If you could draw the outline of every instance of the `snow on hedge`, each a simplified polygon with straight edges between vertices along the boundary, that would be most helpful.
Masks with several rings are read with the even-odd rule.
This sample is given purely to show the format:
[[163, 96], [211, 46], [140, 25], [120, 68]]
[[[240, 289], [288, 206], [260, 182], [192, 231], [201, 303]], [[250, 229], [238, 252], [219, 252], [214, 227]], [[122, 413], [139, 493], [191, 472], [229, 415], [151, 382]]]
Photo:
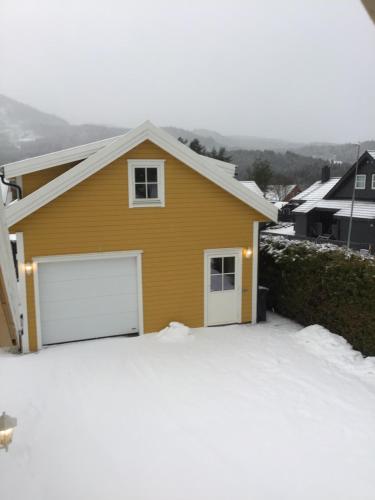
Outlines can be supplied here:
[[[373, 262], [375, 265], [375, 257], [371, 255], [364, 255], [356, 251], [343, 247], [328, 243], [317, 243], [305, 240], [290, 240], [281, 236], [262, 235], [260, 241], [260, 249], [263, 250], [274, 257], [278, 260], [288, 251], [299, 250], [303, 250], [306, 255], [329, 253], [335, 254], [343, 256], [347, 259], [356, 258], [362, 260], [367, 260]], [[296, 260], [305, 258], [303, 256], [296, 254], [295, 256]]]

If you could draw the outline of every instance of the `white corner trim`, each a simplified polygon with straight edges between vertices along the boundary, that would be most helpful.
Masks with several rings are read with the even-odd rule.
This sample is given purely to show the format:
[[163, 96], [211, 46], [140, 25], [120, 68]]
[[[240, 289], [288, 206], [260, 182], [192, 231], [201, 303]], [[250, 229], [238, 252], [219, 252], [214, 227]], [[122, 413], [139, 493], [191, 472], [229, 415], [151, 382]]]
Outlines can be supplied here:
[[237, 319], [238, 323], [242, 323], [242, 294], [243, 282], [242, 284], [243, 277], [242, 266], [243, 254], [242, 256], [243, 248], [218, 248], [216, 249], [205, 249], [204, 252], [204, 327], [208, 327], [208, 291], [209, 287], [208, 272], [208, 262], [210, 257], [235, 256], [237, 261], [236, 269], [237, 283], [236, 291], [237, 293]]
[[102, 259], [111, 259], [127, 257], [135, 257], [137, 265], [137, 286], [138, 308], [138, 314], [139, 336], [144, 334], [143, 290], [142, 265], [142, 258], [143, 250], [134, 250], [132, 251], [121, 251], [105, 252], [87, 253], [47, 256], [36, 257], [32, 258], [33, 264], [34, 292], [35, 300], [36, 329], [37, 341], [37, 350], [43, 349], [42, 338], [40, 303], [40, 292], [38, 268], [40, 264], [47, 263], [51, 263], [71, 261], [97, 260]]
[[137, 257], [137, 280], [138, 302], [138, 317], [139, 331], [139, 335], [144, 335], [144, 319], [143, 296], [143, 273], [142, 252], [138, 252]]
[[38, 262], [33, 260], [33, 274], [34, 290], [35, 310], [36, 328], [37, 346], [38, 351], [43, 347], [42, 344], [41, 320], [40, 301], [39, 273]]
[[144, 141], [149, 140], [173, 156], [239, 199], [252, 208], [260, 212], [270, 219], [276, 221], [278, 214], [278, 209], [269, 202], [252, 192], [235, 179], [231, 177], [220, 168], [214, 165], [204, 157], [199, 155], [162, 130], [157, 128], [148, 121], [111, 143], [69, 170], [35, 191], [23, 199], [6, 208], [7, 222], [8, 226], [11, 226], [81, 182]]
[[27, 296], [26, 280], [25, 265], [24, 242], [23, 233], [21, 232], [16, 233], [17, 251], [17, 255], [18, 271], [19, 281], [18, 283], [20, 299], [20, 309], [23, 316], [23, 320], [22, 351], [24, 353], [29, 353], [29, 342], [28, 319]]
[[[128, 192], [129, 208], [140, 208], [165, 207], [165, 172], [164, 168], [165, 164], [165, 160], [157, 160], [147, 159], [143, 160], [137, 159], [128, 159]], [[134, 171], [136, 167], [143, 167], [145, 168], [150, 167], [157, 168], [158, 199], [152, 199], [136, 200], [135, 195], [135, 178]]]
[[257, 313], [258, 291], [258, 270], [259, 248], [259, 222], [253, 221], [253, 236], [252, 241], [253, 253], [252, 258], [253, 256], [252, 269], [252, 323], [257, 323]]
[[[0, 273], [2, 276], [4, 287], [4, 292], [6, 297], [7, 305], [11, 319], [14, 325], [16, 338], [18, 343], [18, 333], [21, 329], [20, 312], [19, 304], [20, 300], [12, 251], [12, 249], [8, 229], [5, 218], [6, 218], [6, 212], [1, 199], [0, 200]], [[13, 338], [13, 332], [11, 332], [11, 338]]]

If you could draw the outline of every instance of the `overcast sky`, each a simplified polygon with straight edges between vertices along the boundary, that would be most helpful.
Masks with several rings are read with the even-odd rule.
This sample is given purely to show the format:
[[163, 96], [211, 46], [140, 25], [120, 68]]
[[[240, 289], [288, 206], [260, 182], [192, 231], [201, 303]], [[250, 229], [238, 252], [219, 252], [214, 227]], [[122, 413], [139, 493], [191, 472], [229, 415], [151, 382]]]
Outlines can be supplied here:
[[375, 26], [358, 0], [63, 0], [0, 0], [0, 93], [60, 116], [73, 123], [101, 123], [133, 127], [148, 118], [158, 125], [173, 125], [188, 128], [209, 128], [225, 134], [245, 134], [302, 141], [349, 141], [375, 139]]

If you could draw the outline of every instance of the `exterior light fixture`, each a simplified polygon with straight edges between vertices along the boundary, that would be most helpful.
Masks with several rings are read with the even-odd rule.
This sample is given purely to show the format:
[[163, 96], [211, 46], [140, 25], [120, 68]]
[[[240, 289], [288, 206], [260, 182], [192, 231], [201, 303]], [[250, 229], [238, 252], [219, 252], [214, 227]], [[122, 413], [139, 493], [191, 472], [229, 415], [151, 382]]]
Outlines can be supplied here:
[[14, 428], [17, 426], [17, 419], [8, 415], [4, 411], [0, 417], [0, 449], [5, 448], [6, 451], [8, 451], [8, 447], [12, 440]]
[[243, 252], [245, 258], [250, 258], [252, 255], [252, 250], [249, 246], [248, 248], [245, 248]]
[[24, 266], [25, 273], [28, 275], [31, 275], [33, 271], [33, 264], [31, 263], [25, 263]]

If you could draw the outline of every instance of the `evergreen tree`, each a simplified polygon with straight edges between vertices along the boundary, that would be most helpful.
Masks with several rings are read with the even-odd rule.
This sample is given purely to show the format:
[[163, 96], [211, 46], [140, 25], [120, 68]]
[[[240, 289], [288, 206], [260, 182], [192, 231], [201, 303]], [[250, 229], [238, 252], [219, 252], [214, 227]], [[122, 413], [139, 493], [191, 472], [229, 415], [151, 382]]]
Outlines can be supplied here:
[[198, 154], [208, 156], [206, 148], [201, 144], [199, 140], [195, 138], [190, 142], [189, 147]]
[[250, 180], [254, 180], [262, 191], [265, 191], [268, 185], [270, 184], [273, 174], [270, 164], [268, 160], [264, 160], [257, 158], [254, 162], [251, 168], [249, 168], [249, 176]]

